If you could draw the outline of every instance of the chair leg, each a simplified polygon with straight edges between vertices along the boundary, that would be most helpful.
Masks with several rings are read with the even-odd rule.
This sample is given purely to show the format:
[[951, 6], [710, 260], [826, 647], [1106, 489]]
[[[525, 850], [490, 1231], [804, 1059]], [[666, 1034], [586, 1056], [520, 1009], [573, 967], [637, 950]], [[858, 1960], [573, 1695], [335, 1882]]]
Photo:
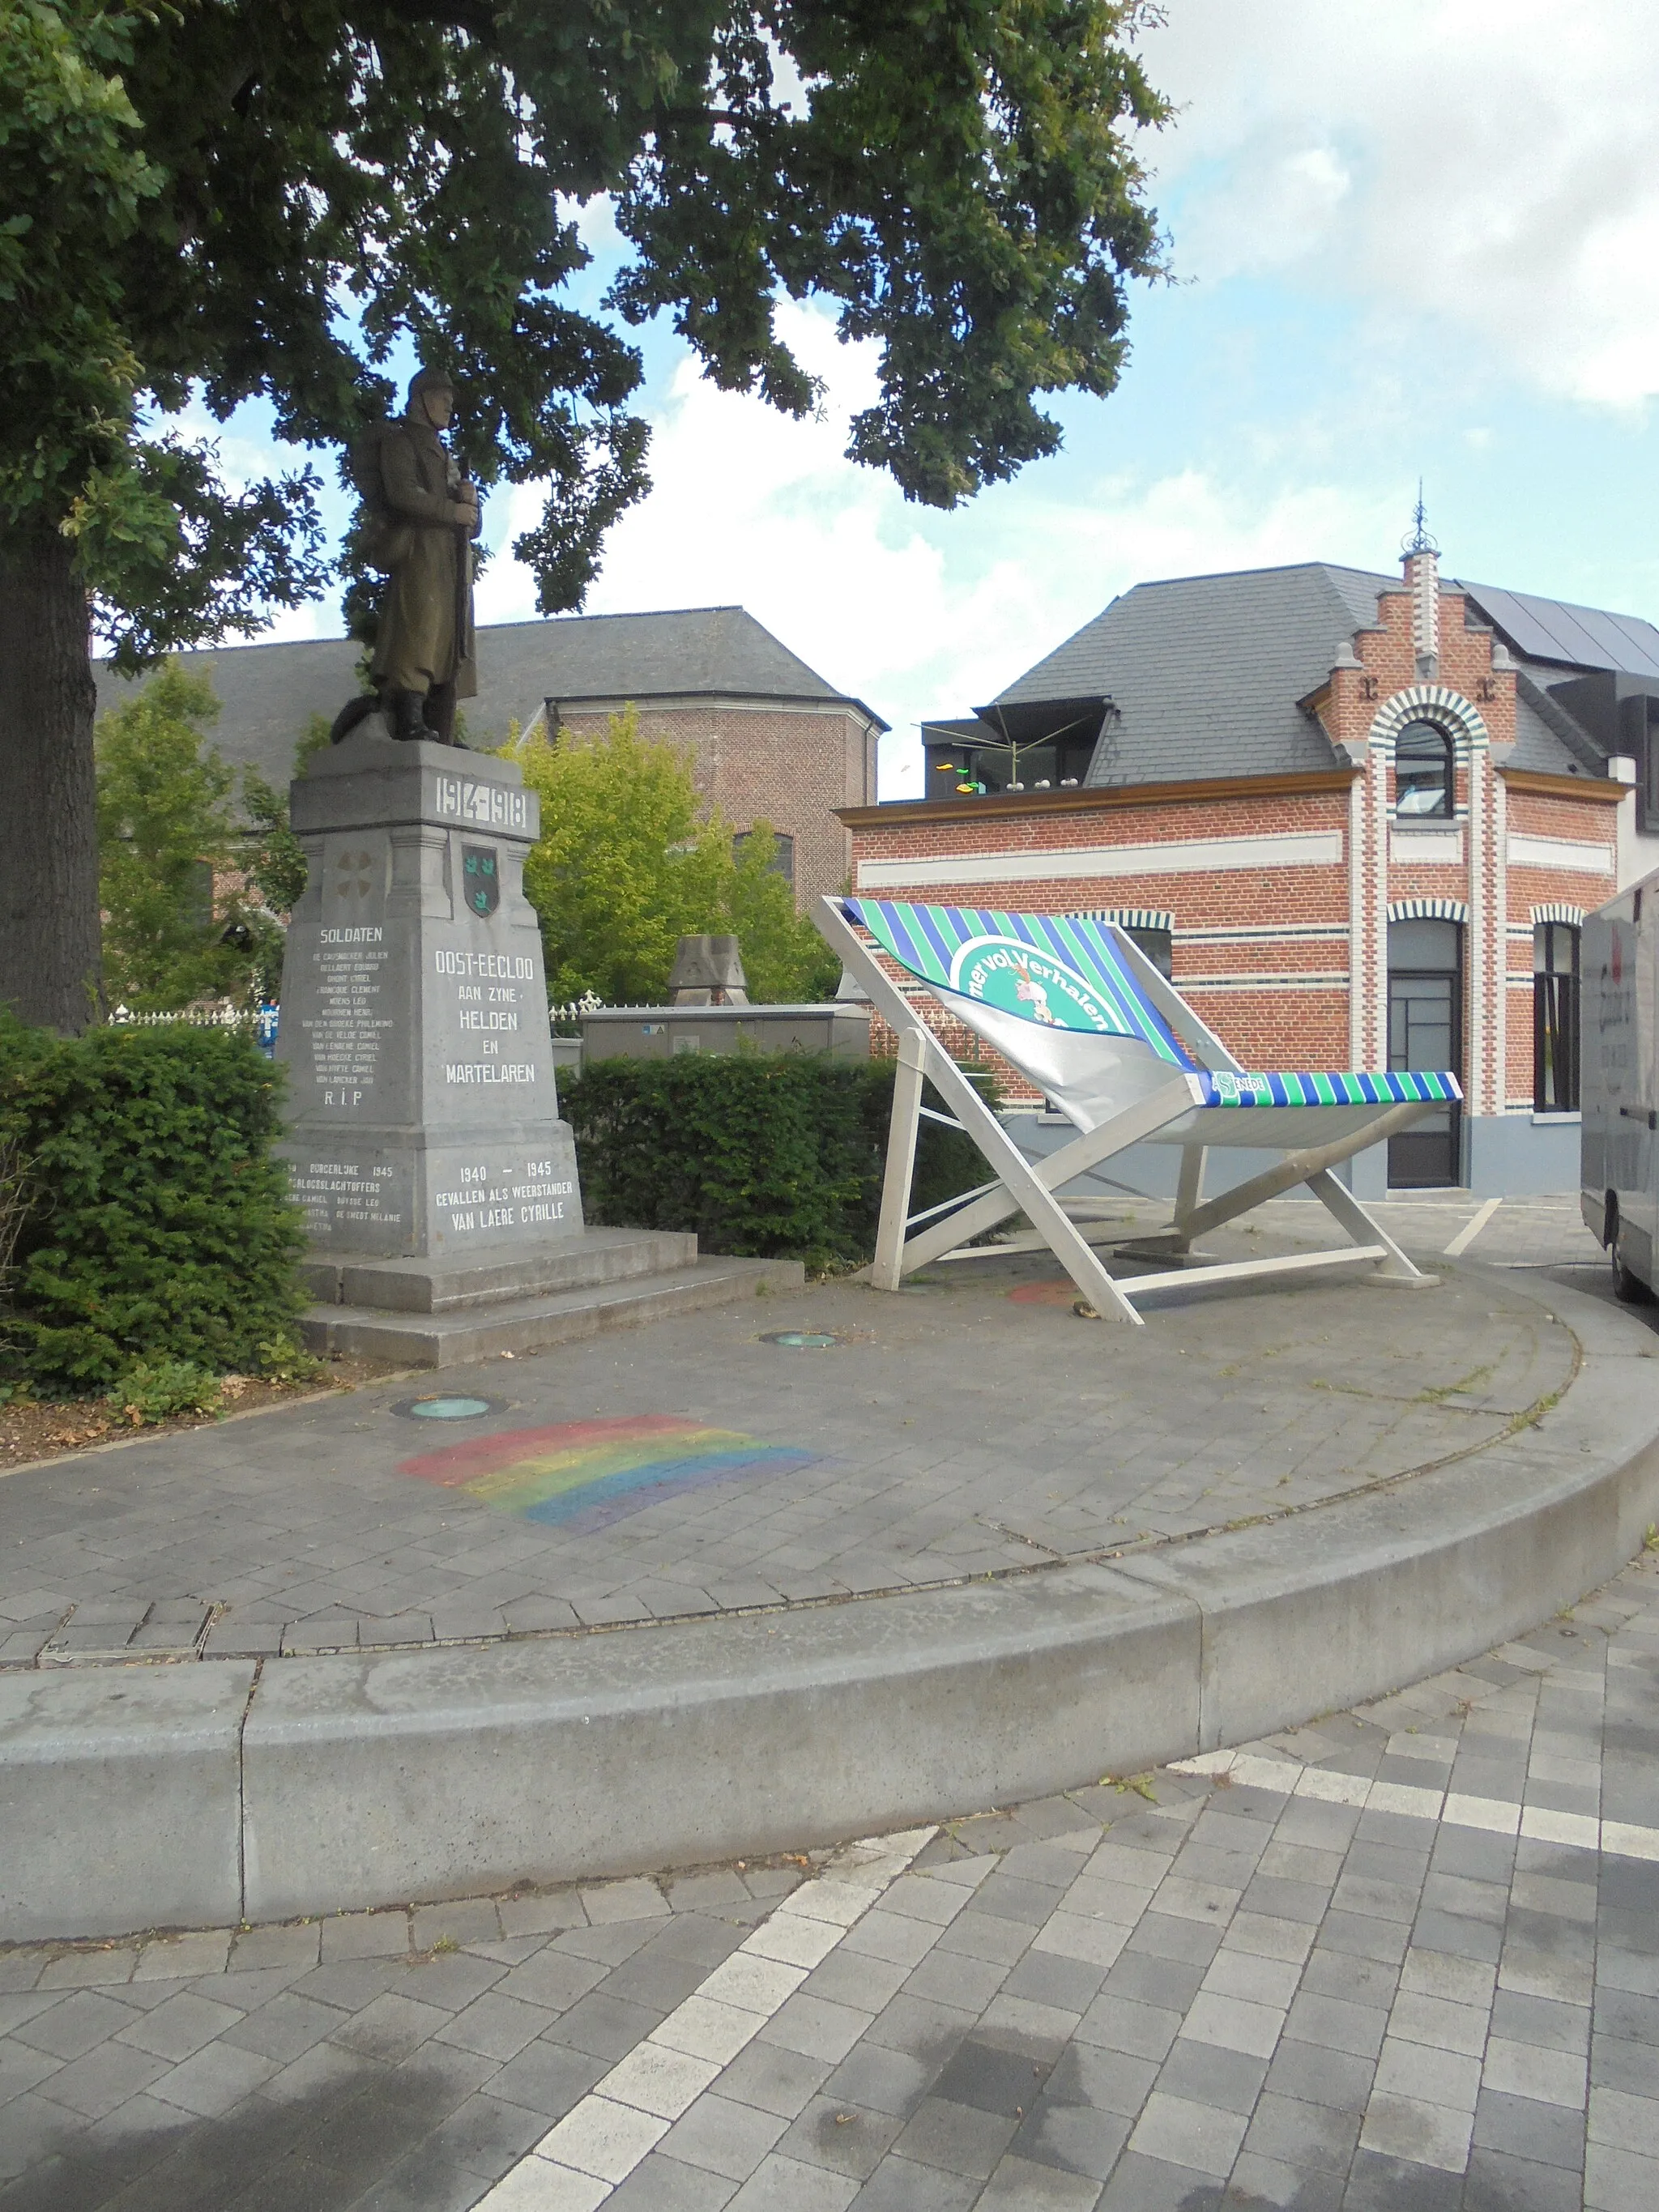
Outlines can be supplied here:
[[902, 1272], [903, 1250], [913, 1177], [923, 1086], [923, 1042], [916, 1030], [908, 1029], [900, 1033], [880, 1214], [871, 1280], [876, 1289], [897, 1290]]
[[1173, 1249], [1182, 1252], [1190, 1249], [1191, 1238], [1186, 1225], [1201, 1201], [1208, 1150], [1201, 1146], [1184, 1146], [1182, 1149], [1173, 1224]]
[[1356, 1243], [1377, 1243], [1386, 1246], [1388, 1256], [1376, 1263], [1373, 1278], [1385, 1281], [1420, 1283], [1427, 1286], [1438, 1279], [1419, 1269], [1328, 1169], [1307, 1177], [1308, 1187]]

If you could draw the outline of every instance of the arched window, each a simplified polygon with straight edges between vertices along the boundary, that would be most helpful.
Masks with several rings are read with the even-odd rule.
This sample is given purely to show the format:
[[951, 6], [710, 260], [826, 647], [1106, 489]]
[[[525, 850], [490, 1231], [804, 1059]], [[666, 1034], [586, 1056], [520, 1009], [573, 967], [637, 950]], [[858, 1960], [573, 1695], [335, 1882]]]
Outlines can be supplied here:
[[1395, 741], [1395, 815], [1400, 819], [1449, 818], [1454, 813], [1454, 747], [1449, 733], [1433, 723], [1419, 720], [1406, 726]]

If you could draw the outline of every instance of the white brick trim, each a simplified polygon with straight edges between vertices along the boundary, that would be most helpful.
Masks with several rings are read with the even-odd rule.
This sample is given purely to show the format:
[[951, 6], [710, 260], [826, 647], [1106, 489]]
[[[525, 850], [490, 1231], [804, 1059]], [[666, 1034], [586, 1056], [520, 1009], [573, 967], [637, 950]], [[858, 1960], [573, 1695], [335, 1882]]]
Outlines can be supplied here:
[[1438, 684], [1417, 684], [1392, 694], [1378, 708], [1368, 732], [1368, 744], [1386, 752], [1391, 757], [1395, 738], [1409, 722], [1419, 720], [1449, 721], [1454, 739], [1461, 736], [1469, 748], [1489, 748], [1490, 732], [1477, 708], [1460, 692]]
[[1425, 919], [1446, 920], [1467, 925], [1469, 910], [1464, 902], [1446, 898], [1424, 897], [1394, 901], [1389, 904], [1386, 916], [1389, 922]]
[[1509, 840], [1508, 858], [1510, 866], [1546, 868], [1563, 872], [1614, 876], [1617, 868], [1613, 845], [1539, 836], [1513, 836]]
[[898, 890], [929, 886], [1077, 881], [1123, 875], [1137, 876], [1340, 865], [1344, 857], [1342, 832], [1334, 830], [1138, 844], [884, 860], [861, 860], [857, 869], [860, 891]]

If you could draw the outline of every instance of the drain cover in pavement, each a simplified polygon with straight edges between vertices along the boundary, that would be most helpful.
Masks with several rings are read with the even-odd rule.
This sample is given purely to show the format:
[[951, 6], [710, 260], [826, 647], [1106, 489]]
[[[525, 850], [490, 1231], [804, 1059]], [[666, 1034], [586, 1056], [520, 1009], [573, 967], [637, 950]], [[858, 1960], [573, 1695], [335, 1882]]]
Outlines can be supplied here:
[[844, 1340], [835, 1332], [785, 1331], [764, 1333], [759, 1341], [787, 1348], [834, 1348]]
[[415, 1419], [457, 1420], [475, 1419], [501, 1410], [501, 1402], [477, 1395], [436, 1395], [402, 1401], [391, 1409], [398, 1415]]

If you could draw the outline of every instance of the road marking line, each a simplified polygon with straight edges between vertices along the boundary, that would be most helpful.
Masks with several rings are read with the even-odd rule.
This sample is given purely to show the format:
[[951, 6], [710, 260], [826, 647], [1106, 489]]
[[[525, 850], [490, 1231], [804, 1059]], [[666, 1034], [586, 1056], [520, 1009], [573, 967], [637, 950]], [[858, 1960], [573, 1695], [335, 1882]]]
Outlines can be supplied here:
[[1220, 1750], [1170, 1764], [1170, 1771], [1206, 1778], [1227, 1776], [1234, 1782], [1353, 1807], [1434, 1819], [1449, 1825], [1649, 1861], [1659, 1861], [1659, 1828], [1449, 1791], [1443, 1798], [1431, 1790], [1378, 1781], [1315, 1765], [1279, 1765], [1249, 1753]]
[[[851, 1844], [811, 1881], [800, 1886], [543, 2137], [477, 2204], [481, 2212], [596, 2212], [720, 2071], [774, 2017], [810, 1971], [805, 1953], [814, 1965], [900, 1876], [937, 1832], [930, 1826]], [[747, 2002], [730, 2002], [740, 1991]]]
[[1499, 1208], [1503, 1201], [1501, 1198], [1494, 1197], [1486, 1201], [1445, 1248], [1443, 1256], [1458, 1257], [1466, 1250]]

